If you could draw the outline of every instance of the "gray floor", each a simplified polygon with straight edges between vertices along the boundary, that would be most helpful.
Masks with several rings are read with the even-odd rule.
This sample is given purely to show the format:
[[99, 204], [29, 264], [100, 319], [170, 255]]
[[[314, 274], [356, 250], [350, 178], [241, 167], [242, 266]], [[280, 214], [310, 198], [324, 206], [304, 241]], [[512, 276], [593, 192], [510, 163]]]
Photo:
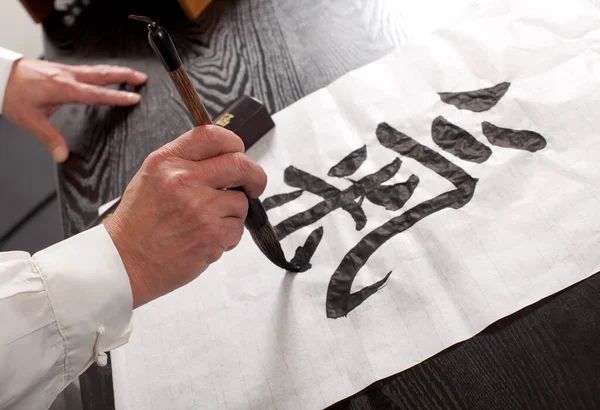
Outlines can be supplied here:
[[36, 138], [0, 117], [0, 251], [23, 250], [33, 253], [63, 239], [55, 188], [55, 172], [54, 165], [50, 156]]

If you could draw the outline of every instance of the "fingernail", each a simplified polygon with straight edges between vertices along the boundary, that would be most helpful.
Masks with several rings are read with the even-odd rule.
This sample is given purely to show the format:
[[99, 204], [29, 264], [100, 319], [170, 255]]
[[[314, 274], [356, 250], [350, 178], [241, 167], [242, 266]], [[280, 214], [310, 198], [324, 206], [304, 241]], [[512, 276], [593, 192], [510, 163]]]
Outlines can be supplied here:
[[139, 94], [135, 93], [127, 93], [127, 96], [130, 102], [133, 103], [137, 103], [140, 101], [141, 97]]
[[68, 157], [69, 154], [68, 149], [62, 146], [55, 148], [52, 153], [53, 158], [57, 163], [61, 163], [65, 161]]
[[140, 72], [136, 72], [136, 75], [140, 81], [145, 82], [146, 82], [148, 77], [147, 74]]

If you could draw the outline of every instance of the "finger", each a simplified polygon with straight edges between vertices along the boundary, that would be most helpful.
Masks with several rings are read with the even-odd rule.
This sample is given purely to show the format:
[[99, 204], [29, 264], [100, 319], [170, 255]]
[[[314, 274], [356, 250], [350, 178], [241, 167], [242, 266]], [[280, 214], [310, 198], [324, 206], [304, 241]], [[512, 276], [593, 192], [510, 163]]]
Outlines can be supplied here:
[[79, 66], [73, 66], [63, 65], [62, 67], [73, 74], [76, 80], [85, 83], [95, 85], [104, 85], [126, 83], [134, 85], [141, 85], [147, 81], [147, 76], [146, 74], [127, 67], [107, 65]]
[[235, 248], [239, 243], [243, 235], [244, 229], [244, 224], [243, 219], [233, 217], [228, 218], [223, 218], [222, 220], [223, 242], [224, 240], [223, 247], [225, 252], [229, 251]]
[[233, 191], [215, 190], [215, 203], [218, 204], [218, 215], [225, 218], [227, 217], [236, 218], [243, 220], [246, 218], [248, 210], [248, 201], [244, 193], [237, 191]]
[[115, 90], [99, 86], [91, 85], [83, 83], [74, 83], [66, 97], [70, 102], [92, 105], [105, 105], [128, 106], [136, 104], [140, 101], [140, 95], [136, 93]]
[[46, 147], [53, 157], [56, 162], [61, 163], [65, 161], [68, 157], [69, 153], [68, 147], [64, 138], [60, 133], [48, 119], [48, 118], [40, 114], [32, 117], [32, 121], [27, 122], [27, 124], [24, 124], [24, 128], [35, 135]]
[[267, 178], [266, 174], [261, 167], [242, 153], [230, 153], [211, 158], [197, 163], [195, 167], [197, 175], [208, 185], [216, 189], [223, 189], [243, 186], [244, 190], [250, 197], [255, 198], [261, 195], [266, 186]]
[[173, 141], [164, 146], [161, 151], [171, 154], [180, 158], [192, 161], [200, 161], [227, 153], [244, 152], [244, 143], [236, 134], [219, 126], [209, 125], [194, 128]]

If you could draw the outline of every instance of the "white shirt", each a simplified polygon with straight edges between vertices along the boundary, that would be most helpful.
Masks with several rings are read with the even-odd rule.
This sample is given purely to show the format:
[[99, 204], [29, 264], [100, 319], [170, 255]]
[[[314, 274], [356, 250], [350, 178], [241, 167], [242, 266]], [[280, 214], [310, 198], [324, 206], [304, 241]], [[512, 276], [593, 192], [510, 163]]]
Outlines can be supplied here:
[[6, 88], [13, 64], [14, 62], [22, 57], [20, 54], [11, 51], [0, 47], [0, 113], [2, 113], [4, 97], [5, 92]]
[[[43, 250], [32, 256], [25, 252], [0, 252], [0, 409], [47, 409], [63, 389], [95, 361], [100, 365], [106, 365], [105, 352], [126, 343], [129, 338], [133, 303], [129, 279], [117, 250], [104, 227], [98, 226]], [[0, 47], [0, 113], [4, 97], [4, 93], [12, 65], [21, 56]]]

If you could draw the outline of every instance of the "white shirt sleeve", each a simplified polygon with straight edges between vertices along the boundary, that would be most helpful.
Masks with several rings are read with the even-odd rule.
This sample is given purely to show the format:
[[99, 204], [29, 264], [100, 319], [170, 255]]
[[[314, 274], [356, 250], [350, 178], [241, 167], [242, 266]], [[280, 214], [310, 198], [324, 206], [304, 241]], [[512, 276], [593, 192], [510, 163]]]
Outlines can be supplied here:
[[61, 391], [95, 361], [100, 365], [106, 365], [105, 352], [126, 343], [129, 338], [133, 303], [129, 279], [117, 250], [104, 227], [98, 226], [41, 251], [32, 256], [24, 252], [0, 253], [0, 409], [47, 409]]
[[14, 62], [22, 58], [22, 55], [6, 49], [0, 47], [0, 115], [2, 112], [4, 99], [6, 88]]

